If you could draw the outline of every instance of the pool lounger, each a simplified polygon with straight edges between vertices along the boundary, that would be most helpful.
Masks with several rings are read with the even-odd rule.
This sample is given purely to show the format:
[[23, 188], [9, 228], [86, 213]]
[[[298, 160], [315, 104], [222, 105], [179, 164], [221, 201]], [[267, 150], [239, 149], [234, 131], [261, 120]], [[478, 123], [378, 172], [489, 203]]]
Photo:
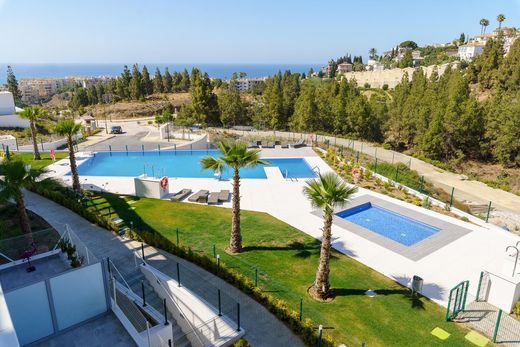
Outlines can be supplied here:
[[172, 201], [180, 201], [184, 199], [192, 193], [192, 190], [190, 189], [182, 189], [182, 190], [174, 194], [170, 199]]
[[229, 199], [229, 190], [221, 190], [218, 194], [218, 201], [221, 202], [227, 202]]
[[217, 192], [213, 192], [211, 193], [210, 193], [207, 199], [207, 204], [210, 205], [218, 204], [219, 200], [219, 193]]
[[202, 203], [206, 202], [208, 198], [209, 192], [208, 190], [200, 190], [187, 199], [189, 200], [187, 201], [194, 202], [198, 202]]
[[304, 147], [306, 146], [304, 140], [305, 139], [300, 139], [300, 140], [296, 142], [297, 143], [291, 145], [292, 148], [299, 148]]

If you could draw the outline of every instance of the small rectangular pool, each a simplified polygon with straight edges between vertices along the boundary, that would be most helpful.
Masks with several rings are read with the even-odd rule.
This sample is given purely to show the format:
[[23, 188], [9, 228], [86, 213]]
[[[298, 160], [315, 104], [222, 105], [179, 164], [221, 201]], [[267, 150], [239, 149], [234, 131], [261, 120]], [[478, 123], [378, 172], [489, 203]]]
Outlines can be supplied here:
[[[216, 150], [190, 150], [164, 151], [121, 152], [98, 152], [78, 166], [78, 174], [84, 176], [116, 176], [135, 177], [145, 173], [149, 176], [159, 177], [164, 176], [182, 178], [215, 178], [214, 172], [210, 170], [203, 170], [199, 162], [205, 155], [219, 156], [220, 152]], [[266, 167], [278, 167], [285, 178], [315, 178], [316, 174], [304, 158], [263, 158], [271, 163]], [[241, 169], [239, 174], [243, 178], [250, 178], [263, 179], [267, 178], [263, 164], [254, 167]], [[221, 177], [228, 180], [232, 175], [231, 170], [224, 170]]]
[[411, 246], [439, 232], [441, 229], [405, 216], [381, 207], [376, 206], [369, 202], [367, 202], [352, 208], [336, 213], [337, 216], [352, 223], [356, 224], [362, 227], [401, 244], [405, 246]]

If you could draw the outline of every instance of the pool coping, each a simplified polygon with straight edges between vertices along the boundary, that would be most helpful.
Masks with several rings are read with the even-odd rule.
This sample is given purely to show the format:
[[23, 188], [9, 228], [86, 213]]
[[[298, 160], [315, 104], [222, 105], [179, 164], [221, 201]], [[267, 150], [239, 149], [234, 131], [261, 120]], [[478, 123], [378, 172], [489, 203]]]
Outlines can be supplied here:
[[[364, 195], [351, 199], [344, 207], [334, 209], [333, 224], [379, 245], [413, 261], [417, 261], [429, 255], [473, 231], [469, 229], [464, 228], [436, 217], [387, 201], [371, 195]], [[434, 234], [410, 246], [406, 246], [398, 242], [337, 216], [336, 213], [364, 204], [368, 202], [417, 221], [428, 224], [441, 230]], [[311, 214], [322, 217], [322, 210], [314, 210]]]

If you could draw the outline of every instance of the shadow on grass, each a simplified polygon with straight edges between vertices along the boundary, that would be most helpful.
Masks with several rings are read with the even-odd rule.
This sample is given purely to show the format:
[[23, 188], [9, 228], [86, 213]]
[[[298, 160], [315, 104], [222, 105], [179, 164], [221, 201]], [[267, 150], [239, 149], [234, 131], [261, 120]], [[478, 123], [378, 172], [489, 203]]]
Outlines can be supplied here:
[[[423, 301], [428, 299], [423, 296], [418, 294], [412, 295], [411, 291], [406, 288], [399, 288], [397, 289], [378, 289], [374, 290], [378, 296], [380, 295], [384, 296], [395, 295], [400, 295], [407, 299], [410, 303], [413, 309], [419, 309], [424, 310], [425, 306]], [[334, 295], [335, 297], [344, 296], [362, 296], [366, 295], [366, 289], [339, 288], [333, 288]]]

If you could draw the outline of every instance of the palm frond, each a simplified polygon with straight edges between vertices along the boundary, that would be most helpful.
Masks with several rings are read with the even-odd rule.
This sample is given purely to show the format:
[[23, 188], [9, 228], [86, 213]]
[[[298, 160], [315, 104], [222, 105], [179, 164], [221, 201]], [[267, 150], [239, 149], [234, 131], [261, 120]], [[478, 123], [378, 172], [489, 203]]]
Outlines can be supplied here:
[[344, 206], [350, 197], [357, 191], [357, 187], [354, 186], [350, 187], [338, 178], [337, 174], [331, 173], [321, 175], [316, 179], [308, 180], [303, 190], [304, 195], [309, 199], [313, 207], [323, 209], [332, 212], [335, 208]]

